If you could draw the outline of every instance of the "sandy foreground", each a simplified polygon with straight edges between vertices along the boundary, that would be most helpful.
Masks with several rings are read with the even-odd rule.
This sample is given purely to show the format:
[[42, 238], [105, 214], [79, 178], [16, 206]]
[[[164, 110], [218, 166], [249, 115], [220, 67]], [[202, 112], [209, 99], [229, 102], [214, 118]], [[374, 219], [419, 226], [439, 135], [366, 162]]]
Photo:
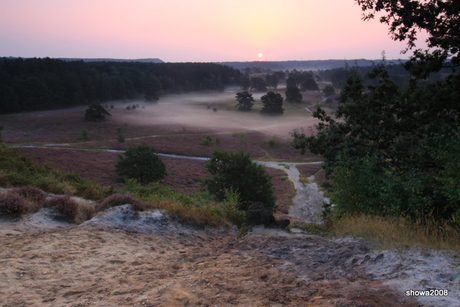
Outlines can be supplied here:
[[[458, 306], [458, 292], [452, 291], [459, 286], [458, 263], [443, 254], [423, 255], [414, 251], [376, 251], [366, 242], [349, 238], [330, 240], [297, 231], [291, 232], [278, 230], [256, 229], [242, 238], [237, 237], [236, 230], [214, 229], [196, 229], [157, 211], [135, 213], [128, 204], [110, 210], [79, 226], [71, 225], [57, 219], [49, 207], [20, 219], [0, 218], [0, 306], [242, 306]], [[404, 290], [421, 290], [431, 286], [451, 289], [449, 297], [436, 297], [417, 301], [414, 297], [405, 297]]]

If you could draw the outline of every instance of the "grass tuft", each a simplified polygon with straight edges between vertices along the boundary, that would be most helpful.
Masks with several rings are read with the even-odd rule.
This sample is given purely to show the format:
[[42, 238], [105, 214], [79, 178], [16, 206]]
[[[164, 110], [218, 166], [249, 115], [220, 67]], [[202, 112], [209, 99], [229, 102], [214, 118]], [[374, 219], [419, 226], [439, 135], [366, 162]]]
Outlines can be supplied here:
[[145, 205], [143, 201], [137, 198], [130, 194], [113, 194], [102, 201], [97, 207], [97, 211], [101, 211], [106, 210], [109, 208], [126, 204], [131, 204], [134, 210], [139, 211], [140, 211], [144, 210], [146, 205]]

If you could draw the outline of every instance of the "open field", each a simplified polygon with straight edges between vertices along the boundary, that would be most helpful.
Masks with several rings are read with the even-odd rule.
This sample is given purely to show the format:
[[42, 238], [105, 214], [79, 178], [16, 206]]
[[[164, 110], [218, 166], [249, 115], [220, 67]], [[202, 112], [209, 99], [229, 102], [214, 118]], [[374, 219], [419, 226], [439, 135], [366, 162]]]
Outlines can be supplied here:
[[[106, 186], [118, 186], [122, 184], [114, 171], [114, 166], [117, 160], [117, 153], [103, 151], [102, 149], [122, 150], [145, 143], [156, 147], [157, 151], [161, 153], [200, 157], [209, 157], [215, 149], [220, 148], [227, 150], [242, 150], [250, 154], [253, 159], [303, 161], [317, 160], [321, 158], [310, 154], [302, 155], [289, 145], [290, 138], [289, 132], [301, 126], [311, 126], [316, 122], [305, 109], [306, 104], [298, 105], [285, 104], [285, 114], [281, 116], [264, 116], [259, 113], [261, 107], [260, 94], [254, 94], [256, 101], [254, 108], [251, 112], [241, 112], [236, 110], [235, 91], [218, 93], [207, 93], [184, 95], [173, 95], [164, 97], [157, 103], [146, 103], [142, 101], [114, 102], [105, 104], [112, 115], [103, 122], [89, 122], [84, 120], [85, 107], [77, 107], [68, 109], [4, 115], [0, 116], [0, 122], [5, 128], [2, 134], [5, 144], [56, 144], [51, 148], [21, 148], [22, 151], [39, 164], [80, 174], [85, 178], [95, 180]], [[204, 167], [204, 161], [166, 157], [161, 157], [167, 167], [168, 174], [163, 183], [179, 192], [189, 193], [201, 188], [199, 179], [209, 175]], [[266, 168], [272, 177], [279, 209], [286, 214], [295, 192], [291, 184], [282, 170]], [[310, 103], [321, 98], [319, 93], [308, 93]], [[117, 137], [120, 130], [125, 139], [123, 143], [118, 142]], [[212, 142], [206, 146], [202, 140], [207, 136], [211, 137]], [[127, 110], [126, 106], [138, 105], [135, 110]], [[87, 131], [87, 138], [83, 135], [82, 131]], [[62, 149], [73, 148], [80, 150]]]
[[[237, 150], [241, 149], [252, 154], [253, 158], [266, 158], [300, 160], [315, 158], [310, 155], [302, 156], [287, 144], [290, 140], [289, 133], [295, 128], [312, 126], [316, 121], [305, 109], [305, 105], [295, 105], [285, 104], [285, 114], [281, 116], [265, 116], [260, 114], [261, 103], [259, 100], [251, 112], [236, 112], [235, 92], [225, 92], [164, 97], [157, 104], [146, 104], [142, 101], [119, 102], [107, 103], [107, 106], [113, 105], [114, 109], [108, 109], [111, 114], [105, 122], [84, 122], [85, 107], [79, 107], [62, 110], [6, 115], [0, 116], [0, 122], [5, 128], [3, 135], [4, 142], [8, 144], [25, 144], [68, 143], [80, 148], [102, 148], [121, 149], [144, 142], [156, 146], [159, 152], [189, 155], [198, 155], [209, 156], [215, 147]], [[207, 135], [219, 139], [218, 145], [206, 146], [201, 145], [201, 141]], [[126, 141], [123, 145], [117, 141], [117, 127], [121, 128]], [[267, 140], [276, 136], [276, 146], [270, 147]], [[135, 104], [140, 106], [135, 110], [126, 110], [126, 106]], [[87, 131], [87, 139], [83, 138], [82, 130]], [[259, 94], [254, 96], [258, 99]]]

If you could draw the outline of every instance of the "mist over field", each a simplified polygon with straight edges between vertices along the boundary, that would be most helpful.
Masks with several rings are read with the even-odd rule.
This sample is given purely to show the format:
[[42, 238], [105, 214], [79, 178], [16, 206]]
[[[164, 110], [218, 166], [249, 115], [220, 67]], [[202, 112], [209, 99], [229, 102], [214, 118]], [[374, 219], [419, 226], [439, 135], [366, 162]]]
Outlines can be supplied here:
[[[287, 138], [292, 130], [299, 127], [311, 126], [318, 121], [311, 117], [311, 113], [306, 110], [304, 105], [295, 106], [295, 110], [289, 110], [283, 115], [277, 116], [263, 115], [258, 112], [262, 106], [260, 98], [264, 93], [257, 93], [253, 94], [255, 101], [253, 110], [246, 112], [237, 110], [235, 96], [239, 89], [231, 88], [224, 92], [194, 93], [179, 95], [170, 95], [162, 97], [157, 103], [144, 103], [144, 101], [131, 101], [127, 104], [122, 103], [116, 104], [118, 108], [133, 104], [138, 104], [146, 108], [138, 108], [134, 111], [116, 115], [114, 119], [120, 123], [150, 126], [155, 125], [175, 126], [185, 132], [189, 129], [196, 128], [217, 133], [243, 132], [249, 130], [256, 130], [268, 134]], [[286, 109], [294, 108], [294, 106], [284, 103]]]

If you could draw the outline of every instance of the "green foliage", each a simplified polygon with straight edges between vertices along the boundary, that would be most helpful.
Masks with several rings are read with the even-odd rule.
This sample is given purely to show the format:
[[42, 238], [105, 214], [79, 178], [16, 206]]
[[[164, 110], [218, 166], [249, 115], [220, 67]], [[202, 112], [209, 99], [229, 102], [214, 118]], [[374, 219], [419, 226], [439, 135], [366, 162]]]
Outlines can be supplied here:
[[144, 96], [146, 101], [151, 102], [156, 102], [159, 100], [159, 96], [163, 91], [162, 84], [159, 78], [156, 77], [152, 75], [149, 79], [147, 83], [145, 85]]
[[227, 220], [232, 224], [238, 226], [239, 228], [243, 227], [246, 223], [246, 211], [240, 209], [240, 194], [232, 189], [230, 189], [225, 192], [224, 200], [221, 203], [221, 209], [226, 220]]
[[117, 138], [118, 142], [120, 143], [124, 143], [125, 141], [125, 137], [121, 134], [119, 134]]
[[202, 145], [209, 146], [212, 142], [212, 140], [211, 136], [207, 135], [209, 136], [207, 136], [204, 138], [203, 139], [201, 143]]
[[91, 199], [99, 199], [104, 190], [100, 185], [95, 182], [87, 180], [76, 174], [61, 172], [47, 167], [36, 165], [18, 150], [9, 148], [0, 147], [0, 186], [32, 186], [37, 187], [47, 192], [58, 194], [67, 194], [79, 196]]
[[118, 154], [118, 161], [115, 166], [115, 171], [119, 176], [127, 178], [133, 178], [144, 184], [147, 183], [163, 179], [166, 175], [166, 166], [156, 153], [154, 147], [143, 144], [136, 147], [129, 148], [124, 154], [124, 156]]
[[240, 76], [239, 83], [239, 84], [241, 88], [243, 91], [247, 91], [250, 88], [251, 84], [250, 78], [248, 74], [243, 74]]
[[261, 100], [264, 106], [261, 110], [261, 113], [266, 114], [282, 114], [284, 113], [284, 109], [282, 108], [283, 102], [283, 97], [278, 93], [273, 92], [269, 92], [263, 96], [262, 95]]
[[82, 139], [87, 140], [88, 140], [89, 136], [88, 138], [88, 133], [86, 129], [87, 128], [83, 128], [81, 133]]
[[262, 92], [267, 90], [266, 84], [263, 78], [259, 77], [253, 77], [250, 79], [251, 85], [251, 89], [253, 89], [256, 91]]
[[287, 88], [285, 92], [286, 97], [286, 101], [292, 103], [301, 103], [302, 99], [303, 98], [301, 93], [300, 92], [298, 87], [294, 85], [289, 85], [291, 86], [287, 86]]
[[267, 85], [268, 86], [273, 88], [276, 89], [278, 85], [279, 79], [278, 75], [276, 74], [267, 74], [265, 77], [265, 82]]
[[364, 86], [361, 77], [352, 71], [340, 95], [340, 104], [334, 115], [342, 120], [335, 120], [323, 110], [319, 109], [313, 115], [322, 121], [317, 126], [317, 134], [310, 137], [298, 131], [292, 132], [293, 140], [292, 145], [303, 152], [307, 149], [314, 153], [323, 155], [325, 161], [324, 166], [329, 173], [333, 173], [333, 199], [342, 212], [409, 216], [415, 219], [429, 217], [448, 220], [460, 213], [458, 188], [460, 183], [460, 178], [452, 168], [458, 169], [458, 144], [459, 134], [458, 123], [459, 107], [456, 102], [460, 96], [460, 75], [453, 75], [435, 83], [418, 82], [414, 81], [405, 89], [400, 89], [389, 77], [383, 65], [379, 65], [372, 70], [370, 76], [376, 80], [373, 85]]
[[251, 203], [259, 201], [264, 203], [269, 209], [275, 209], [275, 198], [273, 192], [273, 186], [270, 177], [262, 166], [252, 161], [248, 155], [240, 151], [235, 153], [222, 150], [215, 150], [212, 155], [209, 162], [206, 165], [207, 170], [211, 173], [212, 177], [204, 180], [205, 187], [219, 200], [224, 200], [226, 193], [231, 190], [239, 194], [241, 202], [240, 209], [246, 210]]
[[376, 15], [380, 15], [380, 22], [388, 24], [392, 39], [396, 41], [406, 41], [408, 49], [414, 48], [418, 33], [422, 30], [426, 31], [428, 35], [427, 43], [430, 50], [416, 50], [410, 61], [406, 65], [413, 75], [424, 78], [431, 72], [439, 71], [443, 67], [458, 67], [460, 63], [460, 7], [457, 1], [441, 1], [431, 0], [427, 1], [381, 0], [357, 0], [365, 14], [364, 17], [365, 20], [373, 19]]
[[0, 113], [28, 111], [84, 105], [91, 101], [98, 101], [105, 102], [110, 100], [127, 99], [133, 99], [142, 94], [149, 100], [154, 100], [164, 93], [181, 93], [185, 91], [212, 90], [222, 90], [223, 86], [235, 85], [241, 74], [239, 70], [228, 66], [211, 63], [152, 63], [130, 62], [98, 62], [68, 61], [46, 58], [13, 59], [5, 58], [0, 59]]
[[329, 85], [327, 85], [323, 90], [323, 94], [326, 96], [330, 96], [335, 95], [335, 90], [333, 86]]
[[278, 142], [275, 135], [272, 138], [268, 139], [267, 144], [268, 142], [268, 146], [272, 148], [277, 147], [278, 143]]
[[315, 80], [314, 79], [313, 74], [309, 72], [302, 72], [295, 70], [288, 74], [288, 77], [286, 81], [286, 85], [287, 87], [294, 86], [299, 87], [303, 90], [319, 90], [318, 86]]
[[252, 109], [254, 102], [255, 101], [251, 94], [246, 91], [244, 92], [238, 92], [235, 98], [238, 102], [238, 104], [236, 105], [238, 108], [238, 110], [244, 111], [248, 111]]
[[111, 114], [102, 106], [98, 103], [92, 103], [88, 108], [85, 113], [85, 120], [90, 121], [104, 121], [106, 115], [111, 116]]

